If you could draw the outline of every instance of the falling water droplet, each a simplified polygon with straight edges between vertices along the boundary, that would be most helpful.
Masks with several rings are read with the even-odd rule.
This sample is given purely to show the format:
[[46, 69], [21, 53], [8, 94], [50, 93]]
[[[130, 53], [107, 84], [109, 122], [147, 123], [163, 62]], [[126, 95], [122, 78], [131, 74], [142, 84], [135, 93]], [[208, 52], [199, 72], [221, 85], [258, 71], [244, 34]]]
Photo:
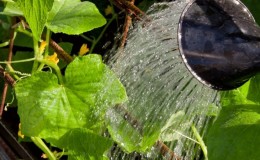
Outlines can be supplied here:
[[[122, 55], [111, 58], [111, 64], [112, 68], [120, 78], [126, 89], [128, 94], [129, 100], [125, 106], [129, 114], [137, 119], [138, 124], [123, 126], [126, 127], [142, 128], [147, 132], [151, 132], [162, 129], [166, 123], [172, 123], [167, 120], [181, 112], [185, 114], [173, 120], [173, 124], [167, 128], [171, 135], [177, 131], [183, 135], [194, 138], [190, 128], [193, 123], [200, 133], [208, 121], [207, 112], [207, 107], [218, 100], [217, 92], [210, 89], [202, 85], [193, 77], [185, 66], [179, 53], [177, 44], [177, 27], [180, 15], [188, 1], [177, 0], [173, 2], [167, 2], [154, 4], [147, 12], [150, 22], [137, 22], [134, 27], [130, 32], [127, 44]], [[185, 159], [190, 159], [198, 154], [195, 149], [197, 144], [183, 136], [179, 135], [175, 143], [170, 143], [169, 147]], [[146, 155], [151, 159], [156, 159], [156, 154]], [[136, 136], [131, 138], [136, 141]], [[123, 123], [123, 120], [117, 123]], [[143, 23], [146, 23], [145, 28]]]

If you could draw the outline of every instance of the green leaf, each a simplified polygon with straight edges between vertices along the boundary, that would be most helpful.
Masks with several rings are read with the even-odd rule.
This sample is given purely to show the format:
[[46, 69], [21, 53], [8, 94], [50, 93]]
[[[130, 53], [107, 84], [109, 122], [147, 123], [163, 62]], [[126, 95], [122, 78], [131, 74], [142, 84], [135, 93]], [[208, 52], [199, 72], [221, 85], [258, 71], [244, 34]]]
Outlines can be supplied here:
[[260, 104], [260, 91], [259, 93], [260, 87], [260, 76], [259, 74], [256, 76], [252, 77], [250, 81], [250, 85], [248, 91], [247, 99], [255, 103], [256, 104]]
[[107, 159], [104, 154], [108, 149], [112, 146], [113, 142], [111, 139], [98, 135], [87, 129], [77, 128], [69, 131], [62, 137], [61, 138], [58, 143], [58, 147], [63, 148], [68, 150], [68, 159], [71, 160], [100, 160]]
[[257, 75], [253, 77], [249, 81], [242, 86], [237, 89], [229, 91], [222, 92], [221, 95], [221, 105], [224, 106], [240, 105], [247, 104], [260, 104], [260, 96], [259, 92], [260, 86], [259, 79], [260, 81], [260, 75]]
[[106, 23], [106, 22], [105, 18], [101, 15], [96, 7], [93, 3], [85, 1], [86, 2], [80, 2], [80, 0], [58, 0], [60, 1], [55, 1], [52, 9], [49, 14], [49, 17], [46, 25], [51, 31], [56, 32], [54, 33], [60, 32], [68, 34], [80, 34], [102, 26]]
[[254, 104], [254, 102], [250, 101], [247, 97], [248, 93], [248, 89], [251, 83], [251, 81], [249, 81], [242, 86], [236, 89], [229, 91], [227, 91], [221, 92], [221, 106], [240, 105], [245, 104]]
[[[22, 73], [30, 73], [31, 71], [31, 69], [33, 65], [33, 61], [29, 61], [31, 62], [17, 63], [12, 64], [13, 69]], [[33, 52], [29, 52], [17, 51], [15, 55], [14, 54], [13, 59], [14, 61], [27, 59], [32, 58], [34, 57], [34, 53]]]
[[137, 128], [135, 128], [124, 119], [124, 117], [115, 110], [113, 109], [109, 109], [109, 110], [107, 113], [107, 119], [106, 121], [108, 130], [112, 138], [126, 153], [130, 153], [134, 151], [137, 151], [140, 147], [139, 145], [142, 140], [142, 137], [138, 128], [140, 127], [138, 125]]
[[260, 137], [256, 134], [260, 131], [259, 124], [260, 117], [259, 94], [258, 95], [259, 88], [259, 74], [251, 79], [245, 84], [239, 88], [231, 91], [226, 92], [222, 92], [221, 99], [222, 109], [217, 119], [211, 128], [206, 136], [206, 143], [208, 147], [209, 159], [211, 160], [226, 159], [224, 160], [243, 159], [258, 159], [259, 155], [260, 154], [256, 151], [260, 149], [259, 147]]
[[120, 107], [124, 106], [116, 106], [120, 108], [115, 109], [116, 108], [110, 109], [107, 113], [107, 117], [106, 121], [108, 130], [113, 140], [117, 142], [117, 143], [125, 152], [130, 153], [135, 151], [144, 153], [148, 151], [155, 143], [158, 140], [160, 132], [160, 129], [157, 124], [153, 122], [154, 126], [148, 125], [146, 123], [146, 125], [139, 123], [137, 118], [132, 117], [132, 115], [125, 115], [125, 113], [124, 112], [120, 113], [121, 112], [123, 108]]
[[8, 17], [4, 15], [0, 15], [0, 22], [1, 20], [0, 27], [0, 41], [3, 42], [9, 41], [10, 35], [10, 28], [11, 26], [10, 21], [10, 17]]
[[99, 133], [103, 123], [106, 109], [120, 103], [124, 102], [127, 98], [125, 90], [123, 86], [114, 74], [102, 61], [100, 56], [96, 55], [88, 55], [80, 58], [76, 58], [71, 64], [69, 64], [65, 72], [65, 84], [63, 85], [59, 84], [56, 75], [46, 72], [39, 72], [26, 79], [20, 81], [15, 85], [15, 90], [18, 102], [18, 112], [22, 125], [21, 129], [23, 134], [27, 136], [35, 136], [53, 141], [57, 140], [66, 133], [69, 129], [86, 127]]
[[191, 124], [190, 123], [192, 122], [183, 122], [183, 118], [185, 118], [185, 112], [183, 111], [179, 111], [171, 116], [166, 123], [162, 128], [161, 130], [160, 139], [164, 142], [177, 140], [181, 138], [181, 135], [175, 131], [177, 130], [173, 129], [177, 127], [173, 127], [177, 124], [181, 124], [182, 126], [182, 128], [186, 128], [186, 129], [190, 128]]
[[23, 13], [25, 18], [29, 25], [32, 31], [33, 36], [38, 40], [41, 38], [41, 35], [48, 17], [48, 13], [52, 7], [53, 3], [54, 0], [17, 0], [17, 2], [16, 2], [20, 9]]
[[20, 33], [18, 32], [14, 41], [14, 45], [17, 46], [31, 48], [33, 48], [33, 41], [32, 37], [30, 37], [22, 33]]
[[206, 141], [206, 145], [208, 146], [209, 160], [218, 160], [222, 159], [225, 160], [248, 159], [259, 159], [259, 155], [260, 145], [259, 147], [260, 139], [259, 135], [260, 129], [260, 124], [259, 126], [260, 116], [260, 105], [236, 105], [231, 106], [223, 107], [218, 118], [215, 123], [210, 129], [209, 133], [207, 134]]
[[12, 2], [7, 2], [3, 11], [3, 12], [0, 13], [1, 14], [12, 16], [23, 16], [23, 12], [22, 12], [17, 4], [18, 3]]

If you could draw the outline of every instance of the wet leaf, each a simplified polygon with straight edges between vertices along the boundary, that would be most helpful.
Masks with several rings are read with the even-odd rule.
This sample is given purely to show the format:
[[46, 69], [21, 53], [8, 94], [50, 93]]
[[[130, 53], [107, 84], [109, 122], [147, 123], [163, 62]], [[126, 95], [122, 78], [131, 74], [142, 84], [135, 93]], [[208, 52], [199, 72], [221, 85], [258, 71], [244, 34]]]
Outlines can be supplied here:
[[69, 131], [59, 140], [58, 147], [68, 149], [68, 160], [98, 160], [109, 159], [103, 154], [112, 146], [113, 142], [111, 139], [98, 135], [87, 129], [77, 128]]
[[106, 109], [115, 105], [121, 103], [127, 99], [125, 89], [117, 78], [107, 66], [103, 64], [100, 56], [96, 55], [88, 55], [80, 58], [76, 58], [71, 64], [69, 64], [65, 72], [65, 84], [59, 84], [56, 75], [48, 72], [39, 72], [26, 79], [20, 81], [15, 85], [15, 90], [18, 102], [18, 114], [19, 114], [22, 126], [22, 133], [27, 136], [35, 136], [53, 141], [57, 140], [66, 133], [69, 129], [86, 127], [99, 133], [104, 121], [104, 116]]
[[236, 105], [249, 104], [254, 104], [254, 102], [250, 101], [247, 97], [248, 93], [248, 89], [251, 81], [249, 81], [242, 86], [236, 89], [229, 91], [225, 91], [221, 93], [221, 105], [224, 106]]
[[247, 98], [248, 99], [253, 102], [257, 104], [260, 104], [260, 91], [259, 93], [260, 87], [260, 75], [256, 75], [258, 76], [253, 76], [255, 77], [251, 78], [250, 83], [250, 87], [249, 85]]
[[143, 153], [148, 151], [155, 143], [158, 139], [159, 138], [160, 130], [157, 124], [153, 123], [154, 126], [149, 125], [144, 125], [140, 123], [138, 123], [138, 119], [134, 117], [131, 117], [131, 115], [124, 115], [124, 113], [118, 113], [121, 111], [112, 109], [107, 112], [107, 119], [106, 121], [108, 130], [113, 140], [117, 142], [117, 143], [125, 152], [130, 153], [135, 151]]
[[123, 115], [118, 113], [119, 112], [113, 109], [109, 109], [109, 110], [107, 113], [107, 119], [106, 121], [108, 130], [112, 138], [126, 153], [130, 153], [134, 151], [138, 150], [140, 141], [142, 141], [142, 137], [140, 133], [137, 128], [135, 128], [125, 120]]
[[[179, 132], [174, 129], [176, 128], [175, 125], [177, 124], [181, 124], [182, 121], [184, 117], [185, 113], [184, 111], [180, 111], [172, 115], [166, 123], [161, 130], [160, 139], [165, 142], [168, 141], [172, 141], [177, 140], [181, 138], [181, 135], [178, 133], [176, 132]], [[183, 123], [182, 122], [182, 127], [187, 129], [190, 128], [191, 124], [187, 122]]]

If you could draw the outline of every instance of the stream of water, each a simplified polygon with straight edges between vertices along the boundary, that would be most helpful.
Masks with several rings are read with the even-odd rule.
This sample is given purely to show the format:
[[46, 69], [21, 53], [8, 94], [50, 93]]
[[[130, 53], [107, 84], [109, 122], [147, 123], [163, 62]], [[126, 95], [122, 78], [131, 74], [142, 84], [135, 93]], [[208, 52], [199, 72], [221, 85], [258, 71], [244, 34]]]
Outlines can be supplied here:
[[[177, 27], [181, 13], [188, 1], [183, 0], [181, 1], [168, 2], [153, 4], [147, 13], [149, 21], [146, 20], [137, 22], [131, 30], [124, 51], [119, 51], [109, 60], [112, 68], [118, 76], [126, 88], [129, 100], [123, 107], [127, 112], [126, 116], [135, 117], [135, 121], [136, 129], [142, 130], [144, 135], [151, 135], [156, 131], [161, 131], [160, 140], [164, 142], [167, 146], [183, 159], [198, 159], [199, 155], [199, 146], [192, 140], [186, 137], [196, 140], [190, 126], [194, 125], [201, 135], [203, 136], [205, 129], [210, 119], [210, 110], [216, 106], [218, 101], [218, 92], [208, 88], [196, 80], [188, 70], [183, 62], [178, 49], [177, 38]], [[159, 159], [163, 157], [157, 156], [155, 149], [144, 155], [130, 154], [132, 155], [123, 154], [119, 148], [115, 148], [110, 159]], [[130, 125], [125, 125], [125, 119], [120, 119], [114, 115], [121, 111], [116, 110], [112, 110], [107, 113], [112, 122], [116, 124], [115, 127], [121, 126], [125, 132], [129, 132]], [[136, 134], [129, 133], [132, 141], [136, 141]], [[120, 146], [125, 146], [123, 141]]]

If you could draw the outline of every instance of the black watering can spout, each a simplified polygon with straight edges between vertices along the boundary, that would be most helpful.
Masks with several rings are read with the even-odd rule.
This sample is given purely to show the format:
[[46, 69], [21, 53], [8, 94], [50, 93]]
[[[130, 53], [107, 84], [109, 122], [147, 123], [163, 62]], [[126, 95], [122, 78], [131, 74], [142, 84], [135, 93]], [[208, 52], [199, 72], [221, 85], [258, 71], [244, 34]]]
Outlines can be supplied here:
[[258, 72], [260, 71], [260, 29], [255, 22], [254, 19], [248, 9], [238, 0], [192, 0], [183, 11], [179, 24], [178, 37], [180, 53], [187, 67], [196, 78], [203, 83], [215, 89], [222, 90], [227, 90], [236, 88], [242, 85]]

